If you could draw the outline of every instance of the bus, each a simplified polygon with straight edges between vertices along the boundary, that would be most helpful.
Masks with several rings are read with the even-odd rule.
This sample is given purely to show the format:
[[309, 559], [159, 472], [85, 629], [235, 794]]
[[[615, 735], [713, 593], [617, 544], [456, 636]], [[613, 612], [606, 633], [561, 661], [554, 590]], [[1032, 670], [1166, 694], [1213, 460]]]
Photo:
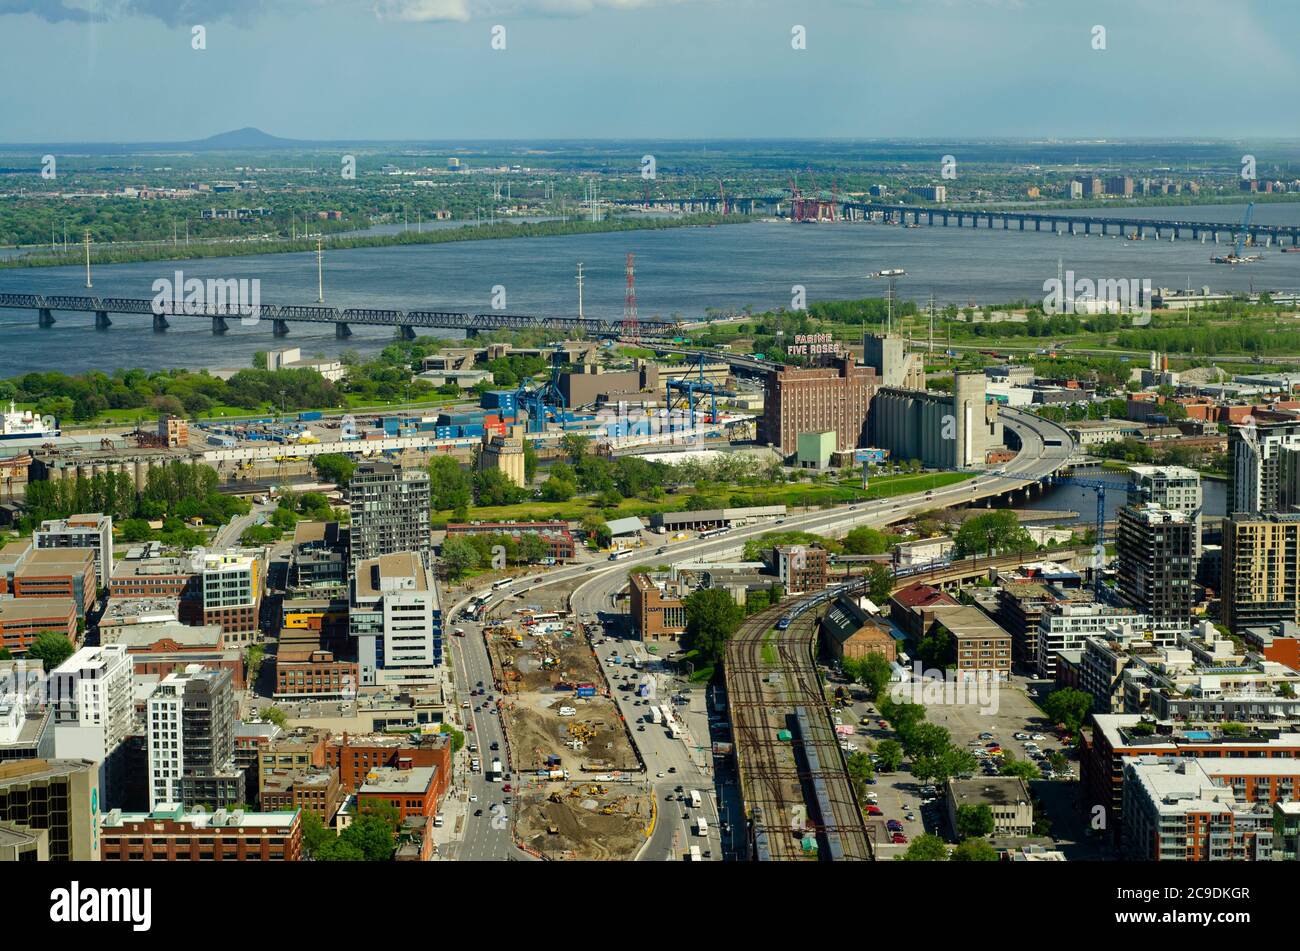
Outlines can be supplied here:
[[627, 549], [613, 552], [609, 555], [609, 560], [614, 561], [630, 558], [633, 554], [631, 550], [625, 550]]
[[490, 782], [501, 782], [503, 772], [501, 760], [494, 759], [491, 765], [491, 769], [487, 777]]
[[698, 862], [702, 861], [702, 857], [700, 847], [696, 845], [692, 845], [689, 850], [687, 860], [693, 862]]
[[542, 613], [536, 613], [523, 618], [522, 623], [525, 627], [540, 624], [557, 623], [562, 619], [560, 613], [547, 612]]
[[691, 807], [697, 809], [701, 807], [702, 803], [702, 799], [699, 790], [693, 788], [690, 792], [690, 799]]
[[727, 525], [722, 527], [705, 530], [699, 533], [699, 539], [705, 539], [717, 537], [728, 533], [730, 529]]
[[491, 586], [493, 590], [498, 590], [512, 584], [514, 580], [512, 577], [494, 582]]

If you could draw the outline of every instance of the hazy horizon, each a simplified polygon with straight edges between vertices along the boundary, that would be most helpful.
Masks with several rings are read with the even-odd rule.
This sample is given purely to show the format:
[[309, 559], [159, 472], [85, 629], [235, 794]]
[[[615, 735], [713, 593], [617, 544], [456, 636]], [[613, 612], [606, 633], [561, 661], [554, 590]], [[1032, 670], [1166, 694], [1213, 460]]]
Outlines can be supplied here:
[[[1300, 52], [1284, 40], [1300, 29], [1300, 7], [1252, 0], [1225, 7], [1210, 0], [1096, 0], [1085, 5], [1039, 0], [811, 0], [795, 8], [770, 0], [185, 0], [0, 0], [0, 29], [10, 41], [0, 68], [0, 143], [188, 143], [228, 130], [254, 127], [283, 138], [321, 142], [838, 140], [945, 139], [1225, 141], [1293, 139], [1300, 131], [1294, 94], [1300, 75]], [[194, 26], [202, 26], [205, 49], [192, 49]], [[793, 49], [795, 27], [803, 27], [804, 49]], [[1105, 49], [1097, 47], [1097, 27], [1104, 28]]]

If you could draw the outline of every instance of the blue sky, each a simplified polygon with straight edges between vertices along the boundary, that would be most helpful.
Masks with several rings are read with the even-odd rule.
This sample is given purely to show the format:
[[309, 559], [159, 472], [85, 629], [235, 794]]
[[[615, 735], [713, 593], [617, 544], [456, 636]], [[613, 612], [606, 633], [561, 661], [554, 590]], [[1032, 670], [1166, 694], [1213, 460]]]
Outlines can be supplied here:
[[[1026, 136], [1031, 137], [1292, 138], [1300, 134], [1300, 4], [1284, 0], [726, 0], [0, 0], [0, 142], [188, 140], [249, 125], [283, 137], [313, 139], [653, 138]], [[191, 49], [191, 26], [205, 26], [207, 49]], [[793, 26], [806, 27], [807, 49], [791, 49]], [[505, 26], [506, 50], [490, 48], [495, 25]], [[1093, 26], [1105, 26], [1106, 50], [1093, 50]]]

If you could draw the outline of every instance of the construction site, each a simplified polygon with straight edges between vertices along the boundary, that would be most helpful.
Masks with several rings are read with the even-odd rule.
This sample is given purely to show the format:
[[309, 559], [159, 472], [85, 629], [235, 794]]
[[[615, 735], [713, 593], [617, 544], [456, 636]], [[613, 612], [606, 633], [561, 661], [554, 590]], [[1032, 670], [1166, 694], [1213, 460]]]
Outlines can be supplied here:
[[653, 831], [655, 805], [652, 797], [641, 790], [639, 785], [585, 782], [525, 789], [519, 796], [516, 835], [522, 845], [547, 859], [587, 861], [626, 861], [634, 859]]
[[500, 690], [499, 715], [511, 754], [517, 793], [516, 834], [522, 844], [549, 858], [618, 860], [634, 858], [651, 829], [652, 797], [642, 792], [643, 771], [620, 712], [609, 695], [607, 681], [582, 627], [563, 610], [564, 592], [535, 592], [539, 600], [525, 604], [508, 599], [499, 606], [484, 631], [496, 684]]

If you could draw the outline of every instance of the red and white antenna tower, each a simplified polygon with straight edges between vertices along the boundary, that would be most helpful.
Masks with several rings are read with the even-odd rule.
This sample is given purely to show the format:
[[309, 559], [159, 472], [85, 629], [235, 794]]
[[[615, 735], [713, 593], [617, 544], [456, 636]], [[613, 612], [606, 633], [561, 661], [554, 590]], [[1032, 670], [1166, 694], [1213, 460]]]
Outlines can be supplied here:
[[635, 288], [634, 254], [630, 251], [626, 257], [626, 284], [623, 323], [624, 334], [635, 340], [639, 340], [639, 326]]

